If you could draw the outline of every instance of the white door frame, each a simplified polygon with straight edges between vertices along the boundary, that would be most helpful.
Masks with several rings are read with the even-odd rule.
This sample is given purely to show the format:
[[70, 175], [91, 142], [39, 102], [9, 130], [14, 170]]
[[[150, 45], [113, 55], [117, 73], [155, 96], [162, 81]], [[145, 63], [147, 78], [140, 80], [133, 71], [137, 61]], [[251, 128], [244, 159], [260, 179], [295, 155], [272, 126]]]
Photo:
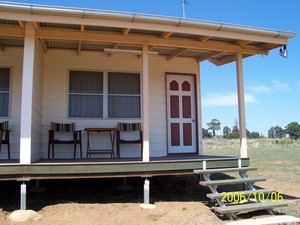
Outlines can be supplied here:
[[[168, 154], [179, 153], [198, 153], [197, 124], [196, 85], [196, 76], [191, 74], [177, 74], [167, 73], [166, 76], [167, 115], [167, 140]], [[170, 90], [170, 83], [175, 80], [178, 84], [178, 90]], [[190, 84], [189, 91], [183, 89], [182, 83], [187, 82]], [[176, 101], [175, 113], [171, 108], [171, 101]]]

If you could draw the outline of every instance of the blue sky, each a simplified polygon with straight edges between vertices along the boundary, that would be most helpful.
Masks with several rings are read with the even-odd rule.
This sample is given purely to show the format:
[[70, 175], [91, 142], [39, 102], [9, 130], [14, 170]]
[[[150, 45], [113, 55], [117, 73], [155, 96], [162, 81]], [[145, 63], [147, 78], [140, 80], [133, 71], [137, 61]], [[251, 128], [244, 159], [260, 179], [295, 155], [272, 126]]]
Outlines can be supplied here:
[[[268, 56], [255, 56], [243, 60], [246, 107], [246, 114], [247, 130], [256, 131], [266, 136], [269, 128], [278, 125], [283, 128], [289, 123], [295, 121], [300, 123], [300, 75], [300, 60], [296, 52], [300, 52], [300, 42], [297, 37], [290, 40], [288, 47], [288, 59], [278, 56], [279, 49], [272, 50]], [[217, 0], [213, 1], [189, 0], [185, 7], [187, 18], [206, 20], [273, 29], [291, 31], [299, 34], [300, 28], [300, 1], [296, 0]], [[228, 126], [232, 128], [234, 121], [238, 119], [236, 73], [235, 62], [219, 67], [204, 61], [201, 65], [201, 77], [202, 111], [203, 127], [207, 128], [207, 123], [212, 119], [217, 118], [221, 123], [221, 127]], [[182, 0], [99, 0], [95, 1], [71, 0], [60, 1], [56, 0], [22, 0], [17, 2], [86, 8], [91, 8], [153, 14], [182, 17]], [[221, 129], [218, 133], [223, 134]]]

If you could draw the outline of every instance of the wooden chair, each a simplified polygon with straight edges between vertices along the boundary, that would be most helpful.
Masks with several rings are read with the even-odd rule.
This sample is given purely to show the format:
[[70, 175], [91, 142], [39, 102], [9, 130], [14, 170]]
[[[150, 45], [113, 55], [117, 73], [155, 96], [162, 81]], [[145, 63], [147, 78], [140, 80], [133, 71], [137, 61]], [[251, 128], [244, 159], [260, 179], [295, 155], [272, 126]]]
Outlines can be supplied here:
[[8, 158], [10, 161], [10, 143], [9, 134], [10, 130], [8, 130], [8, 123], [10, 122], [6, 121], [1, 123], [0, 124], [0, 154], [1, 152], [1, 148], [3, 144], [6, 144], [7, 146]]
[[[74, 160], [76, 156], [76, 148], [77, 144], [79, 144], [80, 150], [80, 158], [82, 158], [82, 130], [75, 130], [75, 123], [64, 124], [51, 122], [50, 127], [49, 133], [48, 152], [48, 160], [50, 157], [50, 151], [52, 151], [52, 157], [54, 160], [54, 145], [57, 144], [73, 144], [74, 146]], [[72, 139], [66, 140], [60, 140], [55, 138], [56, 133], [59, 133], [57, 132], [66, 134], [71, 133], [72, 135]]]
[[[117, 132], [117, 157], [120, 158], [120, 145], [123, 144], [140, 144], [141, 150], [141, 158], [143, 154], [143, 134], [142, 130], [141, 123], [118, 123], [118, 128], [119, 130]], [[125, 139], [123, 135], [122, 137], [122, 132], [138, 133], [138, 138], [136, 139]]]

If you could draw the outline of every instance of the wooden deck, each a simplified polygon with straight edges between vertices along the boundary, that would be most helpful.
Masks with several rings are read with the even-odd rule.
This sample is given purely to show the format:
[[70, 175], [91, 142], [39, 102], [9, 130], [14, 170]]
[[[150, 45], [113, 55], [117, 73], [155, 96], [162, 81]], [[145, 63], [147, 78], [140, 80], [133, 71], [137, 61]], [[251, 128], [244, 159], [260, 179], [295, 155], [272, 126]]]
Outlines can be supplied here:
[[200, 156], [196, 155], [172, 155], [174, 156], [160, 157], [154, 157], [150, 159], [150, 162], [144, 162], [139, 158], [104, 159], [58, 159], [50, 160], [42, 159], [31, 164], [23, 165], [14, 160], [0, 160], [0, 180], [20, 180], [43, 179], [62, 179], [85, 178], [123, 177], [146, 177], [168, 175], [174, 175], [193, 174], [194, 170], [226, 168], [238, 167], [240, 164], [242, 167], [251, 165], [248, 157], [241, 159], [237, 157], [213, 156], [204, 155]]

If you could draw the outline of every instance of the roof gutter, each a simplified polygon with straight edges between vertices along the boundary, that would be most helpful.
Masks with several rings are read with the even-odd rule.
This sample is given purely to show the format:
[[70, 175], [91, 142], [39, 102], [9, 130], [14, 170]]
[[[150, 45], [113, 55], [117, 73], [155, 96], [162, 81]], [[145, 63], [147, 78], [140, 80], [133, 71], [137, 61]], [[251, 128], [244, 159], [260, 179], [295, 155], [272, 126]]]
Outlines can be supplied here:
[[214, 30], [219, 31], [224, 31], [240, 33], [244, 33], [277, 38], [293, 38], [297, 35], [294, 32], [282, 31], [245, 26], [223, 23], [191, 19], [186, 19], [174, 17], [140, 14], [103, 10], [83, 9], [68, 7], [61, 7], [41, 5], [37, 5], [17, 3], [5, 2], [0, 1], [0, 9], [3, 10], [12, 12], [25, 13], [35, 15], [54, 15], [86, 18], [105, 19], [126, 21], [135, 22], [153, 23], [158, 24], [172, 25], [180, 27], [190, 27]]

